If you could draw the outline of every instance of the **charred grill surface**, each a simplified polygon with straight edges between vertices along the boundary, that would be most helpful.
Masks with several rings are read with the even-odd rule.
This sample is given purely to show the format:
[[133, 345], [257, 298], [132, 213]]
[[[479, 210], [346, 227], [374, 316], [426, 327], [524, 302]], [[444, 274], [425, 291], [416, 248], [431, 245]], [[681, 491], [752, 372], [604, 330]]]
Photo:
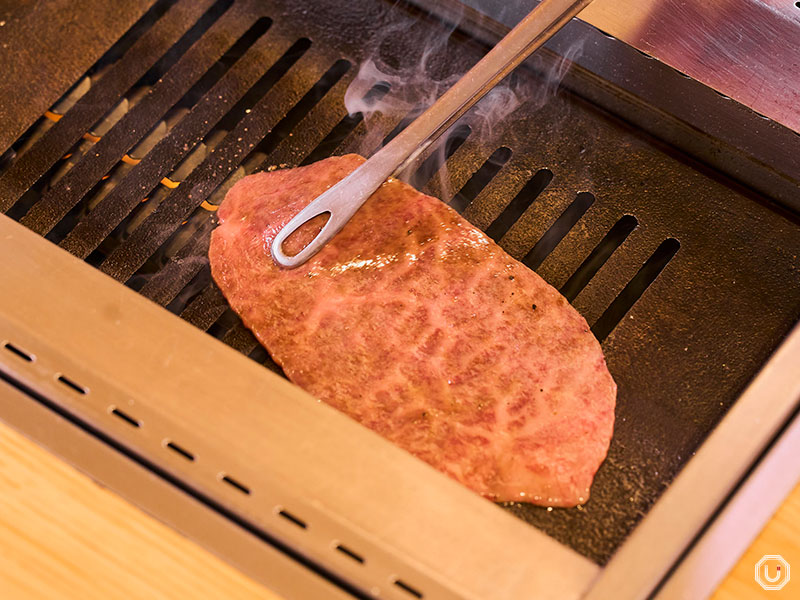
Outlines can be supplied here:
[[[619, 391], [616, 428], [609, 455], [597, 475], [590, 503], [576, 509], [547, 509], [515, 503], [508, 510], [601, 564], [607, 560], [693, 453], [800, 315], [799, 240], [797, 221], [759, 197], [637, 131], [571, 93], [559, 92], [542, 105], [529, 99], [487, 134], [473, 111], [408, 177], [417, 187], [442, 198], [562, 292], [586, 318], [601, 342]], [[7, 150], [0, 161], [0, 210], [269, 368], [276, 368], [230, 309], [209, 276], [206, 254], [216, 206], [233, 183], [247, 173], [276, 166], [295, 166], [334, 154], [369, 150], [403, 124], [405, 113], [386, 111], [365, 121], [362, 115], [347, 115], [342, 98], [364, 60], [376, 58], [400, 72], [418, 59], [427, 41], [444, 39], [425, 56], [429, 76], [440, 81], [466, 70], [486, 49], [417, 11], [378, 0], [366, 3], [223, 0], [162, 0], [59, 101]], [[514, 76], [519, 93], [540, 94], [548, 77], [525, 69]], [[370, 103], [392, 98], [397, 89], [381, 84], [368, 91]], [[70, 42], [91, 45], [90, 38]]]

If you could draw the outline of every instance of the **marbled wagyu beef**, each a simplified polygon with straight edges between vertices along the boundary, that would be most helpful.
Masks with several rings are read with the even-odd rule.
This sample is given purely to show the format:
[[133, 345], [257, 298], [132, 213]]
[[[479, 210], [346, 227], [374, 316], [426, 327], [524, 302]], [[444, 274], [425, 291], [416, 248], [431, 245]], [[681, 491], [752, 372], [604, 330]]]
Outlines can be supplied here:
[[[441, 202], [393, 179], [382, 186], [337, 236], [318, 255], [296, 270], [276, 267], [268, 250], [275, 234], [304, 206], [363, 162], [363, 157], [349, 155], [324, 160], [306, 167], [249, 175], [231, 189], [218, 212], [220, 224], [213, 234], [209, 253], [213, 277], [232, 306], [294, 383], [482, 495], [497, 501], [525, 501], [543, 505], [572, 506], [587, 500], [593, 476], [606, 455], [613, 430], [616, 386], [608, 371], [600, 347], [583, 318], [554, 289]], [[294, 254], [319, 231], [321, 216], [290, 238], [284, 250]]]

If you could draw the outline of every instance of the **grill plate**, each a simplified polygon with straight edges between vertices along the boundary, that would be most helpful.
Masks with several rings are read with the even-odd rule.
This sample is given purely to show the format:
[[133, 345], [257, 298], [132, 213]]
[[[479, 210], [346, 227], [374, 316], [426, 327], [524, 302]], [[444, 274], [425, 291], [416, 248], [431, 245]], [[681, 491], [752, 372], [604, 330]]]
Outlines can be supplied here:
[[[798, 317], [797, 223], [791, 215], [780, 214], [763, 199], [635, 130], [571, 93], [561, 92], [539, 109], [524, 104], [486, 140], [478, 140], [472, 120], [473, 131], [459, 146], [450, 139], [447, 177], [432, 177], [425, 189], [447, 200], [459, 192], [465, 215], [480, 228], [489, 229], [509, 204], [527, 208], [499, 241], [514, 257], [538, 264], [537, 271], [558, 289], [564, 285], [593, 256], [609, 256], [572, 302], [601, 336], [609, 366], [619, 386], [617, 423], [609, 457], [598, 473], [591, 501], [580, 509], [545, 509], [520, 504], [507, 509], [597, 562], [604, 563], [689, 458]], [[218, 203], [234, 180], [260, 167], [301, 164], [347, 116], [341, 99], [359, 64], [377, 47], [386, 61], [401, 65], [424, 40], [443, 39], [451, 30], [412, 9], [375, 2], [350, 6], [320, 0], [313, 9], [280, 2], [159, 2], [136, 31], [151, 38], [112, 62], [103, 58], [91, 72], [92, 90], [55, 124], [43, 117], [15, 145], [21, 156], [10, 156], [0, 176], [0, 204], [5, 212], [246, 354], [273, 366], [209, 280], [205, 255], [214, 215], [200, 203]], [[481, 56], [483, 48], [456, 32], [429, 57], [429, 68], [441, 79], [464, 70]], [[370, 148], [368, 143], [388, 135], [405, 115], [388, 113], [354, 128], [334, 153]], [[501, 145], [512, 153], [471, 202], [478, 186], [469, 182]], [[130, 99], [127, 114], [95, 144], [81, 136], [108, 128], [101, 123], [123, 95]], [[147, 153], [137, 153], [136, 147], [165, 116], [169, 133]], [[602, 241], [627, 214], [638, 224], [611, 253], [620, 236]], [[385, 43], [363, 36], [408, 24], [408, 34]], [[210, 69], [225, 70], [198, 99], [190, 92]], [[264, 35], [238, 43], [262, 17], [271, 20]], [[531, 71], [516, 75], [520, 86], [538, 89], [544, 85]], [[542, 189], [543, 178], [527, 185], [544, 168], [553, 176]], [[149, 71], [176, 43], [182, 50]], [[434, 174], [438, 153], [419, 170]], [[174, 190], [158, 182], [164, 177], [183, 182]], [[135, 166], [120, 162], [125, 154], [143, 161]], [[196, 165], [178, 165], [194, 152]], [[592, 194], [589, 200], [573, 204], [581, 193]]]

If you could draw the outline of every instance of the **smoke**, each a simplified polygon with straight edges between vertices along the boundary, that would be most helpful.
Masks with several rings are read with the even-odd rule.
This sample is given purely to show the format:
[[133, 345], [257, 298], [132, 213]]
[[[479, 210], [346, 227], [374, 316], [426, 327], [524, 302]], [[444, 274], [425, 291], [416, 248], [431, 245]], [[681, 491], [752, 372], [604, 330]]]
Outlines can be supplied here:
[[[386, 141], [387, 123], [408, 123], [430, 105], [459, 79], [471, 65], [465, 62], [464, 54], [472, 55], [472, 47], [463, 52], [462, 42], [453, 39], [454, 27], [447, 29], [408, 21], [406, 16], [380, 29], [366, 45], [368, 58], [360, 64], [358, 73], [346, 91], [344, 101], [349, 114], [362, 114], [366, 127], [366, 134], [356, 150], [368, 157]], [[573, 45], [563, 57], [543, 56], [540, 51], [528, 60], [540, 77], [512, 73], [497, 85], [458, 122], [470, 128], [469, 141], [493, 152], [501, 143], [502, 134], [516, 111], [524, 107], [530, 112], [541, 109], [555, 94], [572, 61], [582, 54], [583, 41]], [[459, 126], [453, 126], [436, 144], [430, 152], [440, 164], [444, 164], [448, 138]], [[445, 199], [451, 197], [446, 168], [439, 170], [439, 194]], [[377, 96], [369, 92], [377, 86], [389, 87], [388, 93]], [[412, 174], [407, 172], [402, 178], [408, 180]]]
[[526, 104], [530, 109], [539, 110], [551, 99], [556, 95], [562, 82], [572, 63], [581, 57], [584, 51], [585, 39], [579, 39], [570, 45], [564, 55], [557, 55], [540, 50], [536, 52], [527, 60], [526, 65], [536, 72], [539, 76], [534, 80], [536, 85], [532, 85], [525, 100]]

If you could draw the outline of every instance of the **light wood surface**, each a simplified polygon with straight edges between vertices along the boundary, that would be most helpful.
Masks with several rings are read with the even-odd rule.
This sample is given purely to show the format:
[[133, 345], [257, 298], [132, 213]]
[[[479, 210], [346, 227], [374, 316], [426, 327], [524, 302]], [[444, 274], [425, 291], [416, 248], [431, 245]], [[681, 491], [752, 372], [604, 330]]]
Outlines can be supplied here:
[[[281, 600], [279, 596], [249, 579], [219, 559], [104, 488], [12, 429], [0, 422], [0, 598], [25, 600], [34, 598], [127, 599], [221, 598]], [[798, 485], [713, 596], [713, 600], [734, 600], [800, 598], [800, 489]], [[780, 554], [797, 569], [796, 579], [779, 592], [765, 592], [754, 581], [754, 565], [763, 554]]]
[[222, 598], [280, 600], [278, 596], [246, 577], [229, 565], [106, 489], [0, 421], [0, 598], [4, 600], [53, 599], [115, 599], [136, 600]]
[[[716, 591], [711, 600], [776, 600], [800, 598], [800, 485], [798, 485], [788, 497]], [[754, 580], [756, 562], [762, 557], [770, 554], [780, 554], [795, 570], [794, 575], [783, 589], [775, 591], [763, 590]]]

